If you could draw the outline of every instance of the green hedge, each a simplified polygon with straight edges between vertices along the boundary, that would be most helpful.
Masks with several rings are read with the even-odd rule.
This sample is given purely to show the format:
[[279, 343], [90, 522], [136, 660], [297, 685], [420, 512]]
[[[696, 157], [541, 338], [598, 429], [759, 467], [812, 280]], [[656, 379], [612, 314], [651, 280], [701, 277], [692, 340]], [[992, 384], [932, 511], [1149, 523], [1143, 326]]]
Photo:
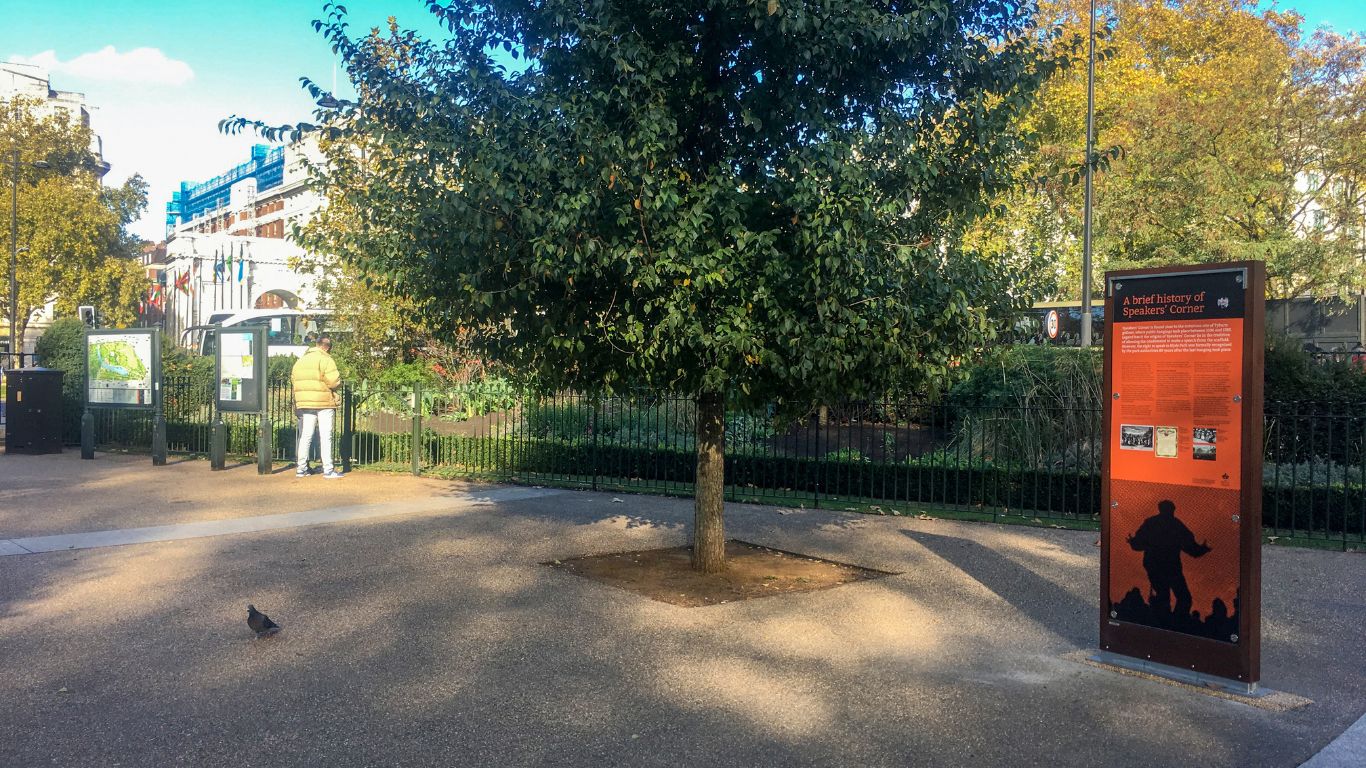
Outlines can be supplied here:
[[[726, 480], [734, 495], [786, 497], [791, 495], [890, 502], [940, 504], [1029, 512], [1044, 517], [1096, 519], [1100, 505], [1100, 477], [1093, 473], [1005, 465], [983, 462], [965, 466], [947, 461], [939, 465], [839, 461], [732, 453], [726, 457]], [[695, 455], [692, 451], [597, 445], [580, 441], [439, 435], [424, 431], [419, 453], [423, 469], [442, 474], [534, 480], [537, 475], [564, 478], [599, 477], [605, 484], [620, 479], [647, 488], [694, 483]], [[1269, 528], [1366, 537], [1366, 487], [1355, 484], [1320, 484], [1316, 486], [1272, 486], [1264, 489], [1263, 522]], [[412, 465], [412, 434], [357, 432], [352, 436], [352, 466], [406, 470]], [[101, 446], [146, 450], [150, 443], [150, 414], [107, 410], [97, 422], [97, 440]], [[200, 453], [208, 451], [210, 431], [206, 424], [176, 421], [167, 423], [168, 444], [172, 451]], [[253, 418], [234, 417], [228, 425], [228, 453], [242, 455], [255, 453], [257, 432]], [[293, 460], [295, 430], [293, 422], [272, 425], [276, 460]]]

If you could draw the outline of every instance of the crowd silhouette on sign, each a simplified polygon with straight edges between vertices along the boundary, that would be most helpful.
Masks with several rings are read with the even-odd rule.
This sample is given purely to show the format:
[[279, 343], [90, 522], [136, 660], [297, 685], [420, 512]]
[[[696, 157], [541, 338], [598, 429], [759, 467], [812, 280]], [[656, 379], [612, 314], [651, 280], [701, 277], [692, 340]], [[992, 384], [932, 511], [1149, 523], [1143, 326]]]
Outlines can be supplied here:
[[1240, 607], [1238, 597], [1234, 598], [1232, 615], [1222, 599], [1214, 599], [1209, 615], [1202, 617], [1199, 611], [1192, 611], [1192, 597], [1184, 573], [1182, 555], [1198, 559], [1212, 550], [1206, 541], [1197, 543], [1189, 528], [1175, 516], [1176, 505], [1168, 499], [1158, 503], [1158, 513], [1146, 519], [1127, 541], [1132, 550], [1143, 553], [1143, 565], [1149, 581], [1149, 589], [1146, 601], [1140, 587], [1133, 587], [1121, 601], [1110, 606], [1115, 619], [1225, 641], [1233, 641], [1238, 631]]

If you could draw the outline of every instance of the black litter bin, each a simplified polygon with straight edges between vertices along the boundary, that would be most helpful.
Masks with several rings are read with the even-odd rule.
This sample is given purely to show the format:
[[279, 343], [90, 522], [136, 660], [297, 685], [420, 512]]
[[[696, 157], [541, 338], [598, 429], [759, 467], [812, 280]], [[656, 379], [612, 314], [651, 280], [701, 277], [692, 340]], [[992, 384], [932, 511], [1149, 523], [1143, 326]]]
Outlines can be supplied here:
[[6, 404], [5, 448], [7, 453], [47, 454], [62, 452], [62, 385], [63, 371], [44, 368], [24, 368], [6, 372], [7, 385]]

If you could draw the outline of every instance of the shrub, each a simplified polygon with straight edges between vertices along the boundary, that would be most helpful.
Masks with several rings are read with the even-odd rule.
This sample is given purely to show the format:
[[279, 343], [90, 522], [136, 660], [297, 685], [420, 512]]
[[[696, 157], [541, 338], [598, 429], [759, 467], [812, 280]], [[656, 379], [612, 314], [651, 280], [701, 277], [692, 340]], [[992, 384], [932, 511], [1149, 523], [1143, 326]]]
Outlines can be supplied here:
[[1366, 403], [1366, 368], [1348, 361], [1315, 361], [1300, 341], [1279, 335], [1268, 335], [1265, 360], [1265, 399], [1269, 402], [1306, 402], [1344, 404]]
[[43, 366], [63, 371], [63, 395], [68, 403], [81, 401], [85, 367], [84, 350], [84, 333], [86, 326], [77, 318], [63, 318], [52, 323], [35, 344], [35, 351]]
[[491, 374], [484, 375], [445, 386], [445, 390], [450, 394], [455, 409], [451, 416], [465, 419], [513, 408], [519, 400], [519, 392], [509, 379]]
[[963, 406], [1021, 407], [1036, 406], [1045, 407], [1061, 403], [1084, 403], [1093, 405], [1100, 403], [1102, 352], [1100, 348], [1085, 349], [1051, 346], [1018, 345], [1003, 348], [967, 369], [963, 380], [949, 391], [948, 400], [951, 404]]
[[1046, 346], [1020, 345], [1003, 349], [969, 369], [964, 380], [949, 392], [948, 424], [953, 433], [950, 451], [984, 457], [1009, 456], [1023, 461], [1074, 466], [1100, 454], [1095, 442], [1099, 435], [1099, 411], [1101, 400], [1101, 350]]
[[277, 355], [269, 358], [268, 365], [268, 372], [267, 377], [269, 382], [284, 383], [290, 383], [293, 365], [299, 360], [296, 357], [287, 355]]

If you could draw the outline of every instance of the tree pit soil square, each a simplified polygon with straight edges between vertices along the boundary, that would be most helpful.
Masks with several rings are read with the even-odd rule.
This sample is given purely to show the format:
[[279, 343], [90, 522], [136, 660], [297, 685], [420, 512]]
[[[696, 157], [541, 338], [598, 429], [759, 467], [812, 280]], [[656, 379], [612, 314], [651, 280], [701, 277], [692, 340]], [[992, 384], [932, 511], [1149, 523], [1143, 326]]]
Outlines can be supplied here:
[[827, 589], [850, 583], [874, 579], [896, 574], [768, 548], [731, 539], [726, 544], [727, 570], [719, 574], [703, 574], [692, 569], [691, 547], [687, 546], [588, 556], [544, 563], [549, 566], [659, 601], [683, 607], [698, 607], [780, 595]]

